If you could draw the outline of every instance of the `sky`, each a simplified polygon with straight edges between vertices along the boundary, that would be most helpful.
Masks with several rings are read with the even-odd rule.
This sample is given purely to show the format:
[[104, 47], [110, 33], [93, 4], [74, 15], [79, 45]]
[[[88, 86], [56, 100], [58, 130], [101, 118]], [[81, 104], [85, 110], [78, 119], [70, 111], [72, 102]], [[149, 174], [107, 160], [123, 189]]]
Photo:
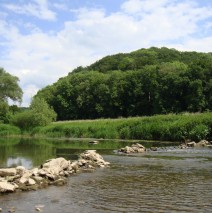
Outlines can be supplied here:
[[57, 81], [60, 77], [64, 77], [75, 68], [79, 66], [87, 66], [107, 55], [129, 52], [142, 48], [157, 47], [164, 47], [173, 48], [182, 51], [212, 52], [212, 0], [0, 0], [0, 67], [4, 68], [9, 73], [18, 77], [20, 86], [24, 92], [22, 106], [28, 106], [32, 98], [38, 90]]

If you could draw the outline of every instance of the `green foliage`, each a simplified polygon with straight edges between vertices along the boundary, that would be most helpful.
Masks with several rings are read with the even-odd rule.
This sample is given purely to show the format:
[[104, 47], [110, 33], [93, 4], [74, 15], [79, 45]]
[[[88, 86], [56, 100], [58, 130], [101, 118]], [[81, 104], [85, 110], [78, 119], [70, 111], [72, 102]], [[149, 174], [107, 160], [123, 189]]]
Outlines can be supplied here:
[[17, 77], [13, 76], [8, 73], [2, 68], [0, 68], [0, 101], [6, 101], [6, 103], [8, 98], [9, 98], [14, 101], [21, 101], [22, 95], [23, 93], [21, 89], [18, 84], [19, 79]]
[[23, 130], [30, 130], [36, 127], [41, 126], [45, 126], [50, 123], [56, 119], [56, 114], [53, 109], [50, 108], [46, 102], [46, 101], [40, 98], [34, 98], [30, 106], [30, 109], [19, 113], [15, 114], [11, 120], [12, 124], [13, 124]]
[[212, 55], [208, 53], [184, 52], [180, 52], [174, 49], [152, 47], [148, 49], [141, 49], [130, 53], [107, 56], [87, 67], [78, 67], [66, 77], [59, 79], [56, 83], [41, 90], [36, 96], [46, 100], [49, 105], [53, 107], [58, 116], [58, 120], [87, 119], [124, 117], [174, 113], [189, 112], [202, 112], [212, 110]]
[[9, 106], [6, 102], [2, 101], [0, 101], [0, 123], [7, 123], [8, 120]]
[[0, 124], [0, 136], [4, 136], [19, 135], [20, 133], [20, 129], [17, 127], [7, 124]]
[[173, 141], [183, 141], [189, 139], [196, 140], [205, 139], [212, 140], [212, 113], [197, 113], [193, 114], [189, 113], [186, 113], [177, 115], [175, 114], [162, 115], [158, 115], [147, 117], [134, 117], [130, 118], [110, 119], [86, 120], [63, 122], [56, 122], [44, 127], [35, 130], [33, 134], [38, 135], [52, 137], [59, 137], [82, 138], [95, 138], [118, 139], [127, 139], [150, 140]]
[[8, 99], [15, 101], [19, 101], [20, 103], [22, 96], [23, 92], [22, 91], [18, 84], [19, 79], [17, 77], [13, 76], [8, 73], [2, 68], [0, 68], [0, 123], [9, 123], [10, 118], [13, 113], [14, 113], [13, 108], [8, 105]]
[[197, 141], [207, 138], [208, 134], [209, 134], [209, 130], [208, 126], [207, 126], [203, 124], [199, 124], [195, 126], [194, 126], [190, 132], [189, 134], [189, 138], [193, 140]]

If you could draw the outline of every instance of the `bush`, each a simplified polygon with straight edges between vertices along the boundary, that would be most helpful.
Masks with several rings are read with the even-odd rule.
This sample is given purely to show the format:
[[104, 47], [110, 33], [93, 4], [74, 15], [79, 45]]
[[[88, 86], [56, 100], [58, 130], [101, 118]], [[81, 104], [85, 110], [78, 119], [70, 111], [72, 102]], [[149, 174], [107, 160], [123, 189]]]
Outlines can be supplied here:
[[0, 124], [0, 136], [16, 135], [20, 134], [20, 129], [18, 127], [12, 126], [8, 124]]
[[41, 126], [45, 126], [47, 125], [56, 119], [56, 114], [53, 109], [51, 109], [45, 101], [39, 98], [37, 98], [32, 101], [32, 102], [29, 110], [19, 113], [16, 114], [12, 117], [11, 122], [13, 124], [16, 126], [17, 126], [23, 130], [30, 130], [36, 127]]
[[209, 129], [206, 125], [202, 124], [200, 124], [196, 126], [189, 132], [189, 138], [192, 140], [199, 141], [203, 139], [206, 139], [208, 134], [209, 134]]

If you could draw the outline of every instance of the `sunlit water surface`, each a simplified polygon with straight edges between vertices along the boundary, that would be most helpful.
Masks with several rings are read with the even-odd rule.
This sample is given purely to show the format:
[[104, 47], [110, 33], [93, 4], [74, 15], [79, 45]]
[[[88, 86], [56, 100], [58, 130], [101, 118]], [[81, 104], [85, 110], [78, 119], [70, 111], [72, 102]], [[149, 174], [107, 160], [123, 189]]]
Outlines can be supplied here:
[[42, 190], [27, 192], [20, 192], [4, 195], [0, 195], [0, 207], [3, 213], [14, 207], [15, 212], [25, 213], [36, 212], [35, 207], [39, 205], [42, 212], [60, 213], [90, 213], [113, 212], [181, 212], [212, 212], [212, 149], [207, 148], [201, 149], [166, 149], [159, 152], [149, 152], [144, 154], [134, 155], [118, 155], [113, 152], [114, 146], [123, 146], [124, 142], [111, 145], [107, 142], [101, 142], [101, 145], [95, 146], [90, 146], [86, 141], [80, 142], [73, 142], [69, 141], [63, 142], [40, 142], [23, 141], [9, 142], [1, 143], [0, 150], [0, 167], [16, 165], [23, 165], [29, 168], [37, 166], [46, 159], [58, 156], [63, 156], [67, 158], [74, 158], [84, 149], [98, 149], [105, 159], [111, 163], [111, 167], [104, 169], [98, 169], [94, 172], [84, 173], [79, 174], [69, 177], [67, 185], [59, 187], [51, 186]]

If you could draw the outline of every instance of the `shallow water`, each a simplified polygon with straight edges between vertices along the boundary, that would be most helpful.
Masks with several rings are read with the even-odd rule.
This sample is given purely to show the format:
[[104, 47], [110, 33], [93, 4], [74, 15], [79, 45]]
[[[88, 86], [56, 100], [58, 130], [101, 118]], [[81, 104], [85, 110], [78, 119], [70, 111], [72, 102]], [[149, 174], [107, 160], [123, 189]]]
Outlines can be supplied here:
[[[163, 151], [134, 155], [115, 155], [108, 145], [108, 149], [99, 149], [105, 159], [111, 163], [111, 167], [104, 169], [97, 169], [95, 172], [79, 174], [69, 177], [67, 185], [60, 187], [51, 186], [45, 189], [29, 192], [23, 192], [4, 195], [0, 195], [0, 207], [4, 212], [8, 212], [11, 207], [15, 207], [16, 212], [36, 212], [35, 207], [41, 205], [42, 212], [50, 212], [54, 213], [62, 212], [67, 213], [78, 212], [82, 213], [121, 212], [199, 212], [211, 213], [212, 207], [212, 149], [187, 149], [183, 150], [173, 149], [168, 149]], [[66, 158], [72, 157], [83, 150], [77, 149], [76, 144], [72, 144], [72, 148], [67, 145], [71, 142], [67, 142], [66, 146], [62, 144], [63, 148], [57, 148], [57, 142], [51, 142], [49, 146], [45, 143], [46, 150], [52, 150], [52, 152], [47, 152], [47, 157], [54, 157], [60, 155], [66, 156]], [[25, 152], [22, 152], [20, 147], [14, 156], [23, 160], [18, 162], [23, 164], [27, 158], [27, 165], [30, 166], [40, 163], [38, 157], [35, 158], [36, 154], [36, 150], [27, 155], [26, 146], [24, 146]], [[45, 150], [40, 143], [37, 149]], [[0, 161], [4, 164], [10, 161]], [[16, 143], [16, 150], [19, 145]], [[41, 155], [42, 160], [45, 158]], [[7, 155], [5, 154], [5, 160]]]

